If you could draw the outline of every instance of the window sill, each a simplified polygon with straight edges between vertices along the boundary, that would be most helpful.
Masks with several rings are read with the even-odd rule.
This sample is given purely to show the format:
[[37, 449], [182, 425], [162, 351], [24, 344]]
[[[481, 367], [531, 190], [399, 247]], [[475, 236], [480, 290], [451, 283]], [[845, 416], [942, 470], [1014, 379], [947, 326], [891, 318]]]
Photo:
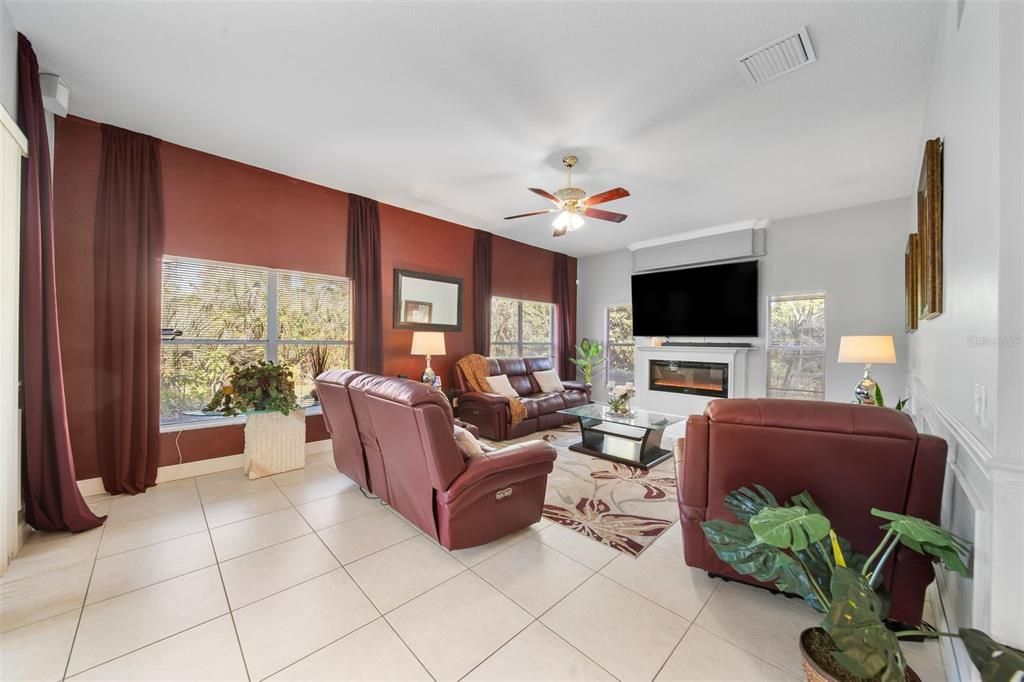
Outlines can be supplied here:
[[[212, 428], [218, 428], [237, 425], [244, 425], [246, 421], [246, 414], [229, 417], [198, 417], [192, 420], [160, 425], [160, 433], [171, 433]], [[307, 417], [322, 414], [322, 408], [320, 404], [307, 406], [303, 408]]]

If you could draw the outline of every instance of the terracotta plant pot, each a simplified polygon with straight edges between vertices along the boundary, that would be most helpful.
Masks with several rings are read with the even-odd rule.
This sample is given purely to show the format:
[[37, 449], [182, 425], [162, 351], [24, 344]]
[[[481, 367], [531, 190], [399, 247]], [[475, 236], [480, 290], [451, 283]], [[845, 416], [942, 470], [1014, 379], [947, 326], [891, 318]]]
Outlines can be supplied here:
[[[799, 640], [803, 669], [808, 682], [848, 682], [859, 679], [839, 667], [836, 673], [828, 671], [838, 665], [834, 660], [829, 664], [822, 665], [811, 653], [812, 647], [810, 642], [817, 637], [825, 637], [831, 641], [827, 633], [821, 628], [810, 628], [801, 633]], [[910, 682], [921, 682], [920, 677], [908, 666], [905, 671], [905, 681]]]

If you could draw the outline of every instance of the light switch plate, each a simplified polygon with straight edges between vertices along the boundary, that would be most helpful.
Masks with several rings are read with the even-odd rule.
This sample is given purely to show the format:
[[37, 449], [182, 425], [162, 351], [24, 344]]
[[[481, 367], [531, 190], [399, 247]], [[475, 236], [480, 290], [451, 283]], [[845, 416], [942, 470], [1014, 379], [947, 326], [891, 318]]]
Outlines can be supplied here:
[[986, 425], [987, 396], [986, 387], [982, 384], [975, 384], [974, 389], [974, 413], [976, 418], [981, 425]]

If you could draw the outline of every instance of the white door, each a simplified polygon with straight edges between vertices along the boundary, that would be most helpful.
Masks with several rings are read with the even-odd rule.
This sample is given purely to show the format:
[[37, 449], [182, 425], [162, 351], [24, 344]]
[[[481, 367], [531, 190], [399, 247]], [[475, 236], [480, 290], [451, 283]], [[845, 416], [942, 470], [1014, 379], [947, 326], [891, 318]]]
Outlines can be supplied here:
[[20, 210], [22, 158], [27, 155], [27, 141], [20, 129], [5, 109], [0, 106], [0, 575], [6, 570], [8, 563], [20, 548], [19, 514], [21, 507], [20, 454], [20, 437], [21, 425], [18, 401], [20, 226]]

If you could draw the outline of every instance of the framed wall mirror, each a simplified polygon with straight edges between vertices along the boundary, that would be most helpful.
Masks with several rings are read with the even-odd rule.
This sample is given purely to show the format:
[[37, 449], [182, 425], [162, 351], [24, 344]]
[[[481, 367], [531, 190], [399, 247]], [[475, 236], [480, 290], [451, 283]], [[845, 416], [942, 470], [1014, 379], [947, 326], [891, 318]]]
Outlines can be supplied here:
[[462, 331], [462, 306], [463, 280], [459, 278], [399, 269], [394, 269], [394, 293], [393, 326], [397, 329], [407, 329], [437, 331]]

